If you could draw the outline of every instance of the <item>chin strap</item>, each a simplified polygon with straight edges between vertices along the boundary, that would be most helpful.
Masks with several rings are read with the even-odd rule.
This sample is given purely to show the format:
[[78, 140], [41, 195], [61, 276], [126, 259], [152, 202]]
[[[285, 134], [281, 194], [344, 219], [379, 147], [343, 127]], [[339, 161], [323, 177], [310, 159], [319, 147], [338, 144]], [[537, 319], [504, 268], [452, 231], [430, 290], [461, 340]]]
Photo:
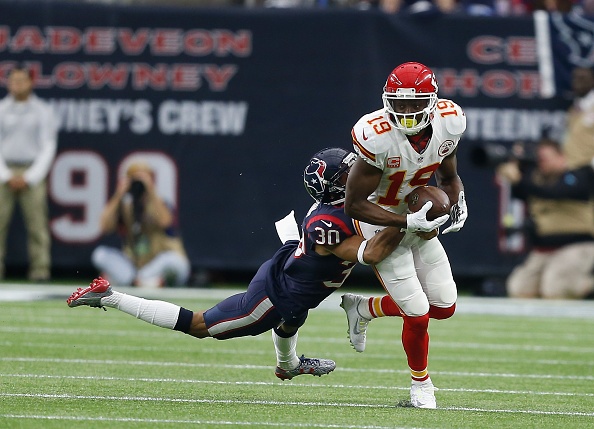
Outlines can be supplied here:
[[292, 210], [288, 215], [278, 221], [275, 222], [275, 226], [277, 231], [278, 236], [283, 244], [291, 240], [299, 240], [301, 239], [299, 231], [299, 228], [295, 219], [294, 210]]

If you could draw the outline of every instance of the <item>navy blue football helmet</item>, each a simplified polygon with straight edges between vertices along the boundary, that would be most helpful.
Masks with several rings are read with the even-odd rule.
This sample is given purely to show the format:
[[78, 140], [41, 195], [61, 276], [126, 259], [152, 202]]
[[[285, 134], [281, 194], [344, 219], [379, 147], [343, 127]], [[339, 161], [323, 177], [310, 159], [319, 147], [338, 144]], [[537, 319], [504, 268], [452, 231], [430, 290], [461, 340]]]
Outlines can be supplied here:
[[344, 202], [345, 198], [346, 184], [346, 180], [341, 180], [344, 173], [349, 171], [358, 156], [354, 153], [341, 148], [326, 148], [316, 153], [311, 159], [308, 166], [304, 169], [304, 184], [307, 191], [313, 199], [319, 202], [334, 205]]

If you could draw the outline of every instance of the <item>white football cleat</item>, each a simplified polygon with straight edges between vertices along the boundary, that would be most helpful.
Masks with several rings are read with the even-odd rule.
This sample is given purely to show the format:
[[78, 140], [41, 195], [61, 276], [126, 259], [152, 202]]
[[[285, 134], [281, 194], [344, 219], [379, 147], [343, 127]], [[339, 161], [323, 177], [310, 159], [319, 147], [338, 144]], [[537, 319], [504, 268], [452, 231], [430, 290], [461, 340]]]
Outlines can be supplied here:
[[296, 376], [305, 374], [309, 374], [320, 377], [333, 371], [337, 364], [332, 360], [316, 358], [307, 358], [303, 355], [299, 358], [300, 364], [295, 368], [288, 371], [277, 366], [275, 370], [275, 375], [282, 380], [290, 380]]
[[364, 352], [366, 345], [366, 330], [370, 320], [361, 316], [358, 310], [359, 303], [366, 298], [360, 295], [357, 295], [348, 293], [343, 295], [340, 306], [345, 310], [347, 316], [349, 339], [352, 346], [358, 352]]
[[435, 388], [430, 378], [422, 382], [414, 381], [413, 379], [410, 391], [411, 402], [412, 406], [417, 408], [436, 409], [437, 407], [434, 392], [438, 388]]

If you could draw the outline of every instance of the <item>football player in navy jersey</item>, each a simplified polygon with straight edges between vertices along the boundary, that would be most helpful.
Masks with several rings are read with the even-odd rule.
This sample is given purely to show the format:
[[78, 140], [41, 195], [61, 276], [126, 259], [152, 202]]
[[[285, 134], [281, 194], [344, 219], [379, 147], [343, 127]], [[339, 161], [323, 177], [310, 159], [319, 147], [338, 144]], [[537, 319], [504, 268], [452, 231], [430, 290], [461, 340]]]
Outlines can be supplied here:
[[356, 154], [340, 148], [327, 148], [315, 154], [304, 171], [304, 182], [306, 189], [315, 202], [304, 219], [300, 235], [292, 214], [276, 224], [283, 245], [270, 259], [261, 265], [245, 292], [231, 296], [206, 311], [192, 311], [165, 301], [149, 300], [115, 291], [105, 279], [97, 278], [86, 289], [79, 288], [66, 300], [69, 307], [85, 306], [115, 308], [154, 325], [182, 332], [198, 338], [214, 337], [221, 340], [251, 335], [255, 336], [271, 330], [277, 356], [276, 377], [285, 380], [301, 374], [324, 375], [334, 370], [336, 364], [332, 360], [301, 357], [296, 354], [297, 330], [304, 324], [309, 310], [316, 307], [346, 280], [357, 261], [367, 264], [378, 263], [395, 249], [403, 235], [398, 228], [387, 228], [366, 241], [356, 233], [352, 219], [345, 215], [343, 207], [347, 177], [351, 167], [357, 158]]

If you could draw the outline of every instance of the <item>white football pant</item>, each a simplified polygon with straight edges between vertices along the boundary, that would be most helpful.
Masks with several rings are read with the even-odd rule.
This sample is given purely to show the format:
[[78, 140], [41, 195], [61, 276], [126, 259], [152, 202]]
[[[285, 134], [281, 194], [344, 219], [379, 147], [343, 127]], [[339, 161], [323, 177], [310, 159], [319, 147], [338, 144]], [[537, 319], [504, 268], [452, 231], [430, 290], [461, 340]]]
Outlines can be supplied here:
[[[404, 313], [410, 316], [421, 316], [429, 312], [429, 305], [444, 308], [451, 307], [457, 300], [457, 291], [446, 252], [437, 237], [430, 240], [423, 240], [413, 233], [407, 232], [398, 247], [386, 258], [373, 268], [383, 286]], [[370, 239], [378, 232], [385, 228], [360, 222], [355, 222], [366, 239]]]

